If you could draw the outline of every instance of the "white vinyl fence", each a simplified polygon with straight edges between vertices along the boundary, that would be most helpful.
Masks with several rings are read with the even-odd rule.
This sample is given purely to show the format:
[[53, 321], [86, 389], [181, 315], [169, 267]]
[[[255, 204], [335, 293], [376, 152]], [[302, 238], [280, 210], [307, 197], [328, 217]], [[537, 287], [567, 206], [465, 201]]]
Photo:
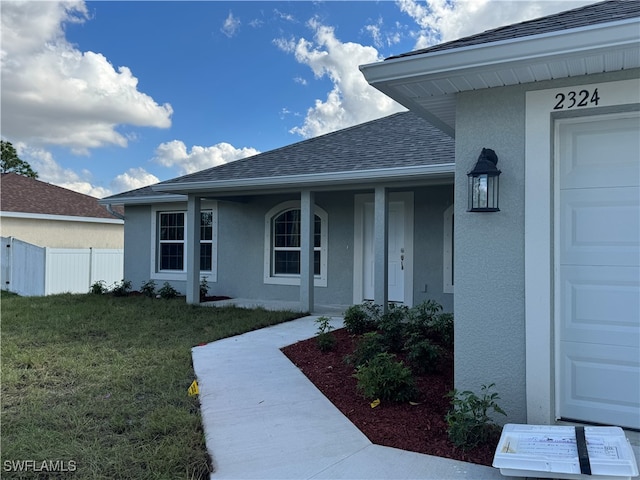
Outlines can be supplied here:
[[60, 293], [87, 293], [91, 285], [100, 280], [105, 281], [108, 286], [123, 279], [123, 249], [75, 249], [40, 247], [11, 237], [2, 237], [1, 274], [2, 288], [26, 296], [39, 296]]

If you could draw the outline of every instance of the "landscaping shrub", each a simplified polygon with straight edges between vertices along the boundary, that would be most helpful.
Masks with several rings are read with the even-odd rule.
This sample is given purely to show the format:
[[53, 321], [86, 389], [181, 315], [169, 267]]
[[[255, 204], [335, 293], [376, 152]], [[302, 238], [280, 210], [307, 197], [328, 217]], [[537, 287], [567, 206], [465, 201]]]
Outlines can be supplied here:
[[208, 290], [209, 288], [208, 283], [205, 277], [202, 277], [202, 278], [199, 285], [199, 291], [200, 301], [203, 301], [204, 299], [208, 294]]
[[318, 325], [317, 338], [317, 342], [319, 349], [323, 352], [330, 351], [334, 349], [336, 344], [336, 340], [331, 331], [334, 327], [330, 325], [330, 318], [325, 316], [321, 316], [314, 321]]
[[435, 318], [432, 325], [432, 330], [435, 338], [444, 346], [448, 348], [452, 348], [454, 344], [454, 318], [452, 313], [442, 313]]
[[395, 402], [404, 402], [413, 399], [417, 393], [415, 382], [412, 376], [411, 370], [401, 362], [397, 360], [395, 355], [388, 353], [379, 353], [365, 364], [357, 367], [354, 377], [358, 380], [357, 388], [361, 391], [364, 397], [371, 400], [377, 399]]
[[404, 349], [406, 353], [407, 360], [416, 374], [426, 374], [436, 372], [440, 365], [440, 360], [442, 356], [442, 349], [429, 340], [415, 334], [408, 337], [405, 343]]
[[447, 395], [451, 398], [452, 407], [445, 417], [448, 427], [448, 435], [454, 445], [466, 451], [491, 441], [497, 441], [500, 433], [500, 429], [488, 414], [489, 410], [506, 416], [505, 412], [495, 403], [499, 398], [498, 393], [490, 391], [496, 384], [482, 385], [480, 397], [470, 391], [459, 392], [455, 389]]
[[371, 311], [363, 305], [352, 305], [345, 311], [344, 318], [344, 327], [349, 333], [357, 335], [372, 331], [376, 328], [376, 324], [375, 319], [371, 317]]
[[93, 294], [97, 294], [99, 295], [107, 293], [108, 291], [106, 284], [106, 282], [102, 280], [99, 280], [92, 284], [90, 287], [89, 293]]
[[389, 350], [397, 353], [402, 351], [404, 344], [404, 338], [406, 322], [409, 310], [408, 307], [391, 304], [388, 311], [380, 319], [378, 323], [378, 330], [383, 337], [386, 344]]
[[114, 283], [111, 289], [112, 296], [120, 297], [127, 296], [131, 290], [131, 281], [125, 280], [124, 279], [119, 282]]
[[169, 299], [177, 297], [179, 293], [175, 288], [173, 288], [169, 282], [164, 282], [163, 286], [158, 290], [158, 294], [164, 299]]
[[367, 332], [360, 338], [352, 355], [347, 355], [345, 358], [345, 362], [356, 367], [363, 365], [380, 353], [386, 352], [387, 348], [383, 336], [376, 332]]
[[156, 295], [156, 285], [155, 281], [151, 280], [148, 281], [143, 283], [140, 290], [146, 297], [154, 298]]

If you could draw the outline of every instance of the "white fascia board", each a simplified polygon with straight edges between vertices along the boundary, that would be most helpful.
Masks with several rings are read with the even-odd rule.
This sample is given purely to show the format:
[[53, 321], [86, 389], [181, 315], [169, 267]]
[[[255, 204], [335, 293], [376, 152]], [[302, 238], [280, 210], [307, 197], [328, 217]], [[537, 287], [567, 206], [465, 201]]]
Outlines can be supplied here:
[[117, 199], [109, 199], [109, 198], [98, 200], [98, 203], [102, 205], [145, 205], [163, 203], [186, 202], [187, 198], [186, 196], [177, 194], [169, 195], [152, 195], [137, 197], [138, 196], [128, 197], [121, 197]]
[[594, 52], [633, 47], [638, 48], [638, 33], [640, 26], [640, 18], [626, 20], [506, 40], [413, 55], [360, 66], [360, 70], [371, 85], [387, 84], [405, 80], [431, 79], [446, 78], [455, 72], [459, 75], [467, 71], [475, 73], [482, 70], [493, 71], [499, 66], [524, 64], [529, 65], [534, 60], [542, 61], [549, 60], [557, 61], [565, 57], [584, 56]]
[[442, 164], [365, 170], [352, 172], [334, 172], [330, 173], [242, 179], [215, 181], [206, 181], [157, 185], [151, 188], [157, 191], [168, 192], [201, 192], [212, 190], [220, 193], [225, 192], [253, 190], [257, 189], [268, 190], [289, 187], [309, 188], [326, 186], [370, 183], [383, 181], [388, 182], [407, 180], [413, 180], [417, 177], [428, 177], [455, 174], [455, 163]]
[[63, 215], [42, 214], [19, 212], [8, 212], [0, 211], [0, 217], [12, 218], [33, 219], [41, 220], [64, 221], [88, 223], [93, 223], [116, 224], [123, 225], [125, 221], [118, 219], [113, 219], [94, 217], [67, 216]]

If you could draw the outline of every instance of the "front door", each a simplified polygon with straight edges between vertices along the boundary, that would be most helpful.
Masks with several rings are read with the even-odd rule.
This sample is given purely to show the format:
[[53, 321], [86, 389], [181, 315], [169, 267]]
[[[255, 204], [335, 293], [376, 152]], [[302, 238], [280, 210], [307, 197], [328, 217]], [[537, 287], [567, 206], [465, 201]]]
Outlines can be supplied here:
[[557, 366], [558, 416], [565, 419], [640, 428], [640, 117], [637, 113], [560, 120], [556, 122], [556, 165], [558, 205], [556, 224], [556, 317], [558, 362]]
[[[389, 202], [388, 231], [388, 300], [394, 302], [405, 302], [405, 277], [404, 273], [405, 249], [405, 226], [404, 221], [405, 215], [403, 202]], [[363, 265], [364, 300], [373, 300], [374, 296], [374, 204], [367, 201], [364, 205], [363, 226], [364, 233], [363, 240], [364, 244], [363, 249], [364, 256]]]

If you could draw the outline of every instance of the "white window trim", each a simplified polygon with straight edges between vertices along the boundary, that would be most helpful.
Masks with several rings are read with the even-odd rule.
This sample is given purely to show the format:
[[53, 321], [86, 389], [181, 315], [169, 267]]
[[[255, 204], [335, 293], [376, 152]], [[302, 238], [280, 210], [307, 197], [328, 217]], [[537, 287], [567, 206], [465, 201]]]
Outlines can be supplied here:
[[[159, 213], [166, 213], [173, 212], [185, 214], [185, 245], [187, 245], [187, 203], [169, 203], [171, 204], [152, 205], [151, 210], [151, 234], [150, 257], [150, 279], [164, 281], [186, 281], [186, 270], [164, 271], [158, 271], [157, 257], [158, 237], [158, 221]], [[217, 282], [217, 271], [218, 263], [217, 259], [218, 245], [218, 206], [217, 202], [211, 201], [203, 201], [201, 205], [201, 211], [212, 211], [212, 271], [202, 271], [199, 278], [205, 278], [208, 283]]]
[[452, 230], [454, 215], [454, 205], [450, 205], [444, 212], [443, 217], [443, 292], [454, 294], [453, 267], [453, 256], [454, 252], [453, 247], [453, 234]]
[[[576, 90], [575, 86], [526, 92], [525, 165], [525, 284], [526, 378], [527, 422], [531, 424], [550, 424], [556, 420], [555, 332], [554, 312], [555, 308], [554, 284], [555, 280], [553, 214], [554, 185], [552, 175], [554, 165], [552, 147], [554, 136], [554, 107], [557, 103], [556, 95]], [[640, 79], [627, 80], [584, 85], [579, 87], [599, 91], [600, 99], [598, 106], [583, 114], [595, 115], [602, 112], [604, 107], [613, 107], [640, 103]], [[581, 115], [580, 109], [575, 109], [575, 115]]]
[[[300, 275], [272, 275], [273, 250], [272, 245], [272, 222], [274, 217], [285, 211], [293, 209], [300, 209], [301, 205], [299, 200], [293, 200], [291, 201], [283, 202], [269, 210], [265, 216], [264, 231], [264, 275], [263, 280], [265, 284], [286, 285], [300, 285]], [[314, 204], [314, 215], [320, 216], [321, 222], [321, 245], [320, 250], [321, 254], [320, 271], [320, 275], [314, 275], [314, 285], [317, 287], [327, 287], [328, 245], [328, 216], [327, 212], [318, 206]]]

